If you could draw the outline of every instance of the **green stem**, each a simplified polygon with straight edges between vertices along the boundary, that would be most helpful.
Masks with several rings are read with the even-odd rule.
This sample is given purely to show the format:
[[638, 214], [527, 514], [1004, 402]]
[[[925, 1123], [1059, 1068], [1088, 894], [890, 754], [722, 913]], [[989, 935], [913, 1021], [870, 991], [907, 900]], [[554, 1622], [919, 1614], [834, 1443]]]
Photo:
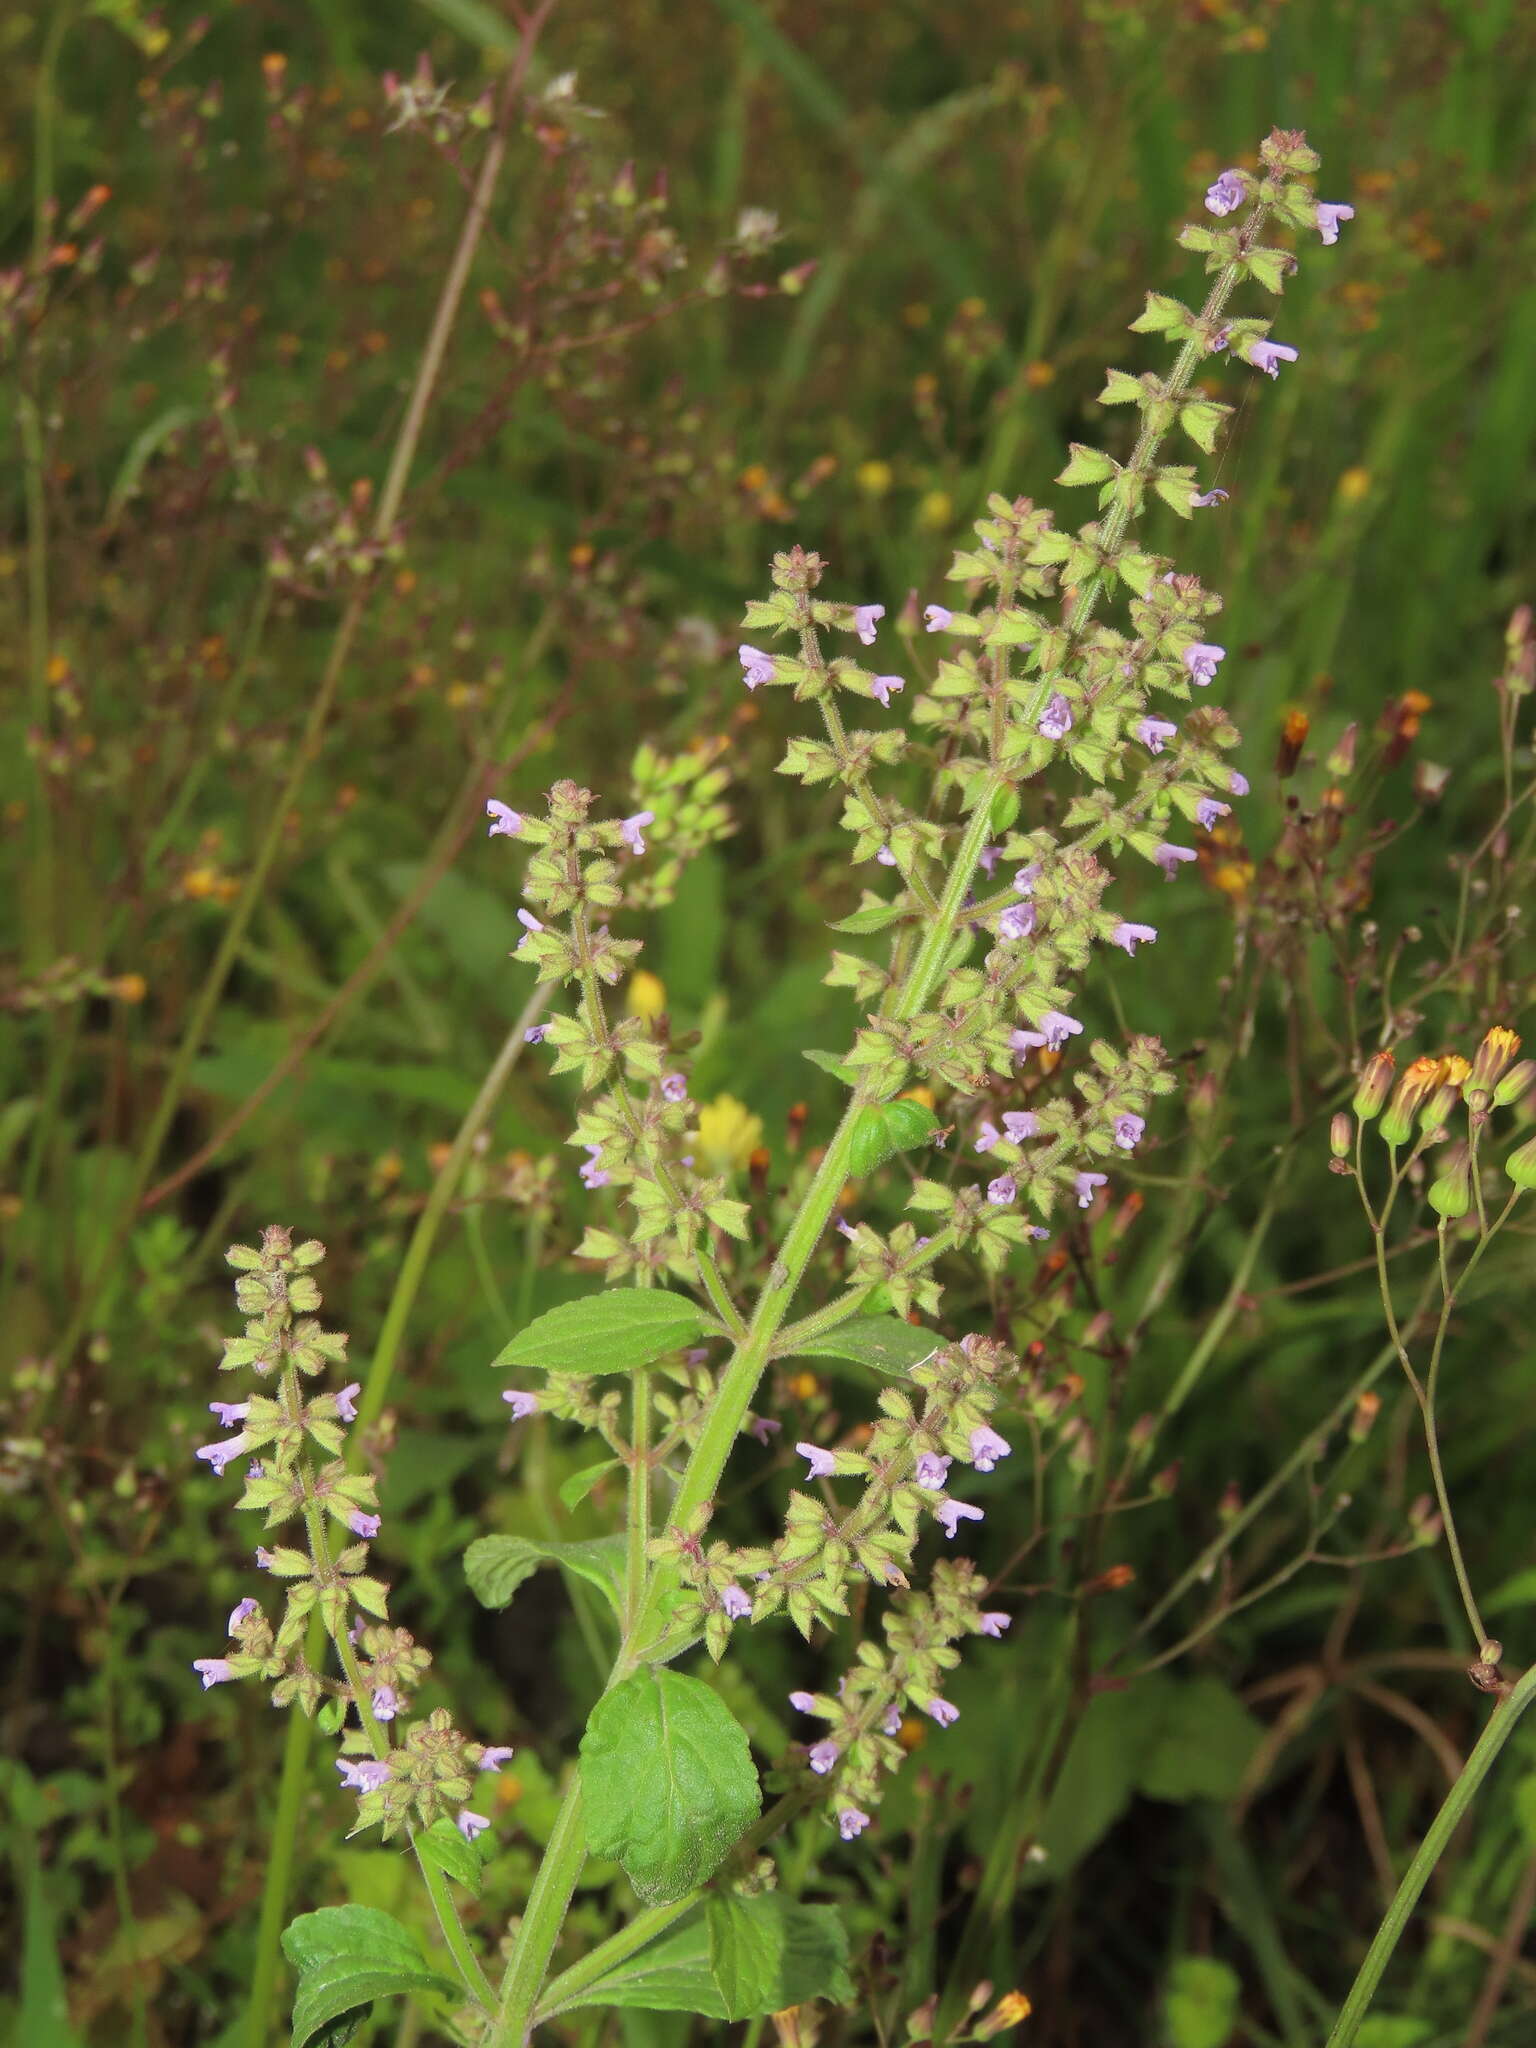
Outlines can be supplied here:
[[486, 2037], [485, 2048], [521, 2048], [530, 2033], [535, 2004], [587, 1853], [579, 1772], [572, 1777], [534, 1880], [511, 1961], [501, 1987], [492, 2027]]
[[[268, 2048], [270, 2022], [281, 1959], [280, 1939], [287, 1912], [300, 1825], [300, 1814], [306, 1788], [306, 1770], [312, 1731], [309, 1719], [296, 1709], [289, 1714], [275, 1809], [272, 1820], [256, 1938], [255, 1962], [246, 2005], [246, 2048]], [[310, 1633], [315, 1649], [324, 1637], [317, 1618]]]
[[1481, 1783], [1536, 1692], [1536, 1669], [1533, 1665], [1500, 1702], [1438, 1812], [1388, 1908], [1326, 2044], [1326, 2048], [1351, 2048], [1397, 1945], [1433, 1871]]
[[577, 2001], [583, 1992], [694, 1909], [702, 1894], [692, 1891], [677, 1901], [644, 1909], [609, 1938], [599, 1944], [549, 1983], [533, 2017], [540, 2024]]
[[651, 1374], [643, 1368], [632, 1373], [631, 1461], [627, 1497], [626, 1583], [625, 1602], [626, 1626], [633, 1627], [640, 1613], [646, 1585], [651, 1516], [652, 1453], [651, 1448]]

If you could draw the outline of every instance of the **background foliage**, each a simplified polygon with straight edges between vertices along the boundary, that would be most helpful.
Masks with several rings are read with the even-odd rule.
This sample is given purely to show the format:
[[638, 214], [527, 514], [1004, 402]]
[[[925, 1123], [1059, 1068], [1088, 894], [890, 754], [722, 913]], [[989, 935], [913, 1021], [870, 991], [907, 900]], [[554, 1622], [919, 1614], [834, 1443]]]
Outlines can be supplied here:
[[[497, 85], [513, 37], [490, 0], [215, 6], [200, 36], [187, 10], [58, 1], [0, 24], [0, 307], [11, 461], [0, 489], [5, 895], [15, 933], [0, 1041], [7, 1576], [1, 1595], [17, 2007], [25, 2029], [66, 1998], [77, 2040], [236, 2041], [282, 1732], [255, 1691], [201, 1699], [188, 1669], [244, 1585], [217, 1490], [190, 1467], [227, 1310], [221, 1246], [279, 1217], [328, 1241], [327, 1297], [360, 1354], [397, 1344], [382, 1553], [444, 1681], [487, 1740], [516, 1742], [481, 1912], [492, 1928], [519, 1899], [591, 1686], [593, 1611], [545, 1572], [501, 1615], [467, 1605], [458, 1556], [484, 1530], [584, 1538], [606, 1527], [602, 1485], [568, 1511], [558, 1489], [585, 1453], [544, 1421], [508, 1438], [486, 1362], [528, 1315], [585, 1290], [567, 1092], [519, 1064], [475, 1143], [449, 1151], [525, 998], [508, 868], [481, 836], [483, 801], [575, 775], [622, 806], [636, 744], [719, 747], [740, 829], [689, 869], [644, 956], [676, 1021], [703, 1034], [696, 1088], [746, 1105], [719, 1141], [746, 1194], [772, 1190], [836, 1097], [801, 1049], [846, 1043], [847, 1008], [819, 983], [826, 924], [857, 900], [831, 815], [771, 775], [793, 707], [743, 698], [734, 624], [773, 550], [801, 539], [860, 600], [929, 596], [986, 490], [1053, 494], [1065, 442], [1112, 434], [1093, 398], [1147, 287], [1188, 282], [1170, 233], [1207, 181], [1275, 122], [1305, 128], [1356, 221], [1282, 302], [1298, 368], [1244, 402], [1215, 480], [1231, 502], [1157, 538], [1226, 597], [1227, 699], [1246, 734], [1244, 836], [1203, 843], [1199, 880], [1155, 900], [1162, 942], [1135, 978], [1136, 1016], [1179, 1056], [1186, 1088], [1123, 1180], [1137, 1192], [1035, 1303], [998, 1289], [975, 1305], [1135, 1414], [1180, 1404], [1157, 1444], [1181, 1463], [1169, 1499], [1109, 1523], [1091, 1568], [1022, 1494], [992, 1491], [983, 1560], [1017, 1617], [1011, 1640], [956, 1681], [968, 1741], [928, 1732], [872, 1838], [832, 1855], [821, 1889], [849, 1906], [859, 2000], [824, 2039], [894, 2039], [935, 1991], [1021, 1985], [1049, 2041], [1311, 2042], [1484, 1706], [1465, 1684], [1446, 1559], [1410, 1536], [1423, 1470], [1414, 1414], [1394, 1386], [1352, 1459], [1333, 1565], [1301, 1564], [1316, 1503], [1303, 1462], [1208, 1580], [1153, 1608], [1370, 1364], [1382, 1341], [1354, 1197], [1326, 1172], [1325, 1117], [1375, 1043], [1468, 1051], [1488, 1022], [1521, 1023], [1528, 844], [1484, 845], [1501, 796], [1495, 696], [1506, 617], [1532, 593], [1536, 229], [1531, 16], [1511, 4], [939, 6], [656, 0], [554, 13], [535, 77], [578, 81], [519, 131], [405, 495], [374, 559], [369, 528], [483, 139], [392, 123], [379, 76], [410, 77], [422, 49], [461, 110]], [[1526, 1736], [1439, 1884], [1375, 2045], [1524, 2038], [1536, 1977], [1518, 1950], [1536, 1887], [1536, 1760]], [[1536, 1381], [1518, 1240], [1457, 1318], [1444, 1443], [1474, 1576], [1518, 1659], [1536, 1584], [1526, 1497]], [[294, 1896], [406, 1906], [399, 1859], [338, 1838], [339, 1802], [315, 1770]], [[1182, 1661], [1058, 1711], [1067, 1620], [1088, 1602], [1100, 1659], [1146, 1623], [1138, 1663], [1199, 1637]], [[733, 1710], [770, 1754], [808, 1656], [767, 1634], [720, 1674]], [[779, 1376], [785, 1442], [867, 1402], [857, 1376], [829, 1361]], [[1050, 1765], [1043, 1860], [1018, 1864], [1025, 1790]], [[591, 1868], [573, 1936], [608, 1925], [613, 1870]], [[681, 2042], [689, 2023], [629, 2013], [626, 2041]], [[771, 252], [737, 227], [746, 206], [778, 214]], [[574, 2015], [571, 2039], [616, 2039], [614, 2015]]]

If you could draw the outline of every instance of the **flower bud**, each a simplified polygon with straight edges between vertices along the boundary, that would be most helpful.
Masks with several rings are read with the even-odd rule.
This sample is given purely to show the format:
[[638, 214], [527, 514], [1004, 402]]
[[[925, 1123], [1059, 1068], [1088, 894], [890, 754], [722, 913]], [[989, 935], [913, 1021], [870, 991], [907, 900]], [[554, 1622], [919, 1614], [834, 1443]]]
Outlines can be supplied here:
[[1506, 1072], [1493, 1089], [1492, 1098], [1494, 1106], [1501, 1107], [1508, 1106], [1518, 1101], [1536, 1085], [1536, 1060], [1520, 1060]]
[[1347, 1113], [1340, 1111], [1331, 1118], [1329, 1137], [1330, 1147], [1333, 1158], [1338, 1161], [1346, 1160], [1352, 1145], [1354, 1126], [1351, 1118]]
[[1468, 1091], [1491, 1091], [1514, 1062], [1521, 1045], [1520, 1037], [1506, 1026], [1494, 1026], [1484, 1037], [1473, 1060]]
[[1381, 1123], [1381, 1135], [1390, 1145], [1397, 1146], [1408, 1142], [1412, 1138], [1416, 1117], [1440, 1080], [1440, 1060], [1425, 1056], [1415, 1059], [1404, 1072]]
[[1352, 1444], [1359, 1444], [1369, 1436], [1381, 1407], [1381, 1396], [1369, 1389], [1361, 1395], [1356, 1404], [1349, 1427], [1349, 1439]]
[[1370, 1120], [1379, 1115], [1387, 1100], [1391, 1088], [1395, 1067], [1393, 1055], [1387, 1051], [1377, 1051], [1366, 1064], [1360, 1076], [1352, 1105], [1355, 1116], [1363, 1120]]
[[1352, 721], [1344, 730], [1326, 758], [1326, 765], [1330, 776], [1341, 779], [1350, 776], [1355, 764], [1358, 738], [1358, 725]]
[[1310, 729], [1309, 715], [1304, 711], [1296, 709], [1286, 713], [1275, 764], [1277, 776], [1283, 781], [1294, 773]]
[[1472, 1166], [1468, 1146], [1459, 1142], [1448, 1150], [1440, 1164], [1440, 1171], [1428, 1189], [1428, 1201], [1437, 1213], [1447, 1219], [1457, 1219], [1466, 1215], [1471, 1207], [1473, 1196]]
[[1460, 1100], [1462, 1088], [1471, 1072], [1470, 1064], [1458, 1055], [1447, 1055], [1439, 1063], [1440, 1070], [1434, 1090], [1421, 1112], [1420, 1127], [1428, 1132], [1442, 1125]]
[[1531, 1138], [1520, 1146], [1505, 1162], [1505, 1172], [1517, 1188], [1527, 1192], [1536, 1189], [1536, 1138]]

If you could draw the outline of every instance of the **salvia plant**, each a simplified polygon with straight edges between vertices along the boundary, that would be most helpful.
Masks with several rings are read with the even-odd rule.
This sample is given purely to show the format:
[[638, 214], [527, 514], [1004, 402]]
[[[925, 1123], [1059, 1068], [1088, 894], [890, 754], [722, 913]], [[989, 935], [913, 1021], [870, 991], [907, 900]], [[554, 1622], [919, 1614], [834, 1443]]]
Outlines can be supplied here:
[[[822, 558], [798, 545], [774, 557], [770, 593], [746, 607], [740, 685], [808, 707], [778, 772], [837, 797], [863, 899], [833, 930], [865, 945], [832, 951], [827, 977], [855, 1006], [847, 1048], [809, 1055], [847, 1091], [837, 1128], [798, 1153], [788, 1188], [739, 1197], [691, 1087], [692, 1042], [653, 1007], [615, 1004], [642, 951], [631, 920], [668, 898], [689, 858], [732, 829], [718, 754], [639, 755], [621, 817], [566, 779], [538, 806], [491, 800], [488, 830], [521, 860], [518, 959], [537, 979], [527, 1044], [581, 1090], [571, 1141], [594, 1206], [578, 1253], [608, 1284], [529, 1323], [497, 1358], [513, 1425], [537, 1414], [602, 1441], [566, 1498], [616, 1473], [626, 1495], [624, 1526], [578, 1544], [483, 1536], [465, 1559], [471, 1590], [497, 1607], [546, 1559], [602, 1597], [618, 1643], [521, 1911], [495, 1953], [480, 1952], [459, 1915], [498, 1846], [491, 1786], [513, 1756], [496, 1729], [463, 1729], [446, 1706], [419, 1709], [432, 1657], [390, 1614], [390, 1591], [368, 1559], [378, 1529], [376, 1404], [318, 1315], [320, 1246], [276, 1227], [230, 1255], [245, 1332], [225, 1344], [224, 1436], [197, 1455], [246, 1473], [239, 1507], [260, 1518], [262, 1584], [229, 1615], [227, 1652], [197, 1661], [204, 1685], [255, 1677], [334, 1738], [339, 1819], [410, 1845], [444, 1937], [440, 1959], [388, 1914], [358, 1904], [304, 1914], [284, 1938], [299, 1975], [294, 2040], [321, 2041], [377, 1996], [416, 1993], [454, 2039], [505, 2048], [578, 2006], [655, 2006], [727, 2021], [777, 2013], [795, 2040], [789, 2010], [854, 1996], [838, 1911], [779, 1890], [774, 1839], [809, 1815], [834, 1854], [866, 1854], [912, 1718], [951, 1728], [950, 1678], [963, 1658], [1004, 1658], [1011, 1617], [988, 1590], [987, 1490], [1007, 1485], [1016, 1439], [1086, 1488], [1102, 1455], [1071, 1378], [1053, 1383], [1007, 1329], [955, 1330], [944, 1311], [958, 1274], [1028, 1273], [1086, 1213], [1099, 1216], [1177, 1076], [1156, 1036], [1090, 1030], [1096, 976], [1131, 1018], [1158, 934], [1152, 902], [1246, 793], [1237, 721], [1212, 697], [1228, 674], [1215, 594], [1139, 537], [1154, 502], [1187, 520], [1221, 505], [1170, 440], [1213, 454], [1230, 413], [1212, 374], [1237, 363], [1272, 380], [1299, 357], [1242, 294], [1280, 294], [1297, 258], [1265, 236], [1276, 229], [1335, 243], [1352, 209], [1315, 198], [1316, 156], [1299, 133], [1273, 132], [1250, 169], [1223, 170], [1180, 239], [1211, 278], [1200, 306], [1154, 292], [1132, 327], [1175, 350], [1165, 370], [1110, 369], [1100, 401], [1136, 415], [1121, 454], [1077, 444], [1058, 482], [1096, 493], [1095, 515], [1071, 531], [1031, 499], [993, 495], [949, 572], [949, 599], [897, 608], [834, 593]], [[1394, 1338], [1423, 1412], [1447, 1535], [1455, 1531], [1435, 1456], [1434, 1401], [1459, 1248], [1468, 1272], [1508, 1212], [1486, 1207], [1488, 1119], [1530, 1081], [1512, 1033], [1494, 1031], [1471, 1060], [1416, 1061], [1393, 1090], [1389, 1054], [1377, 1055], [1333, 1135], [1336, 1166], [1360, 1181]], [[735, 1529], [717, 1509], [731, 1460], [762, 1460], [781, 1425], [757, 1406], [774, 1361], [811, 1356], [865, 1368], [868, 1416], [794, 1445], [804, 1470], [763, 1527]], [[845, 1654], [789, 1701], [795, 1738], [761, 1769], [720, 1685], [681, 1660], [729, 1658], [737, 1632], [787, 1623], [814, 1649], [835, 1635]], [[1428, 1361], [1411, 1356], [1385, 1265], [1387, 1229], [1405, 1185], [1437, 1211], [1445, 1310]], [[639, 1903], [623, 1926], [554, 1964], [587, 1859], [613, 1859]], [[986, 2040], [1028, 2015], [1027, 1995], [979, 1984], [952, 2013], [914, 2015], [915, 2038]], [[1482, 1683], [1503, 1683], [1456, 1552]], [[1508, 1162], [1516, 1194], [1536, 1180], [1529, 1141]], [[1386, 1185], [1365, 1150], [1373, 1129], [1387, 1144]], [[1464, 1109], [1466, 1134], [1442, 1148], [1445, 1123]], [[1369, 1985], [1335, 2037], [1352, 2039]]]

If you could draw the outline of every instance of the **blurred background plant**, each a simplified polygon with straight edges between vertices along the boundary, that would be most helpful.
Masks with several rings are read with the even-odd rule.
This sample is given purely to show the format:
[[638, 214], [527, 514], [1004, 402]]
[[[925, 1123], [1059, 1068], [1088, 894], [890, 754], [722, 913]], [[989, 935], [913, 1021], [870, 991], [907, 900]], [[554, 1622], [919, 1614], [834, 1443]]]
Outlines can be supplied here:
[[[193, 1693], [209, 1612], [244, 1585], [188, 1464], [224, 1312], [223, 1244], [281, 1216], [328, 1240], [328, 1294], [391, 1381], [382, 1552], [465, 1715], [518, 1747], [483, 1924], [521, 1898], [591, 1681], [593, 1614], [550, 1577], [501, 1618], [466, 1609], [457, 1555], [480, 1530], [591, 1533], [604, 1493], [561, 1504], [579, 1449], [541, 1419], [505, 1441], [485, 1363], [513, 1327], [593, 1283], [570, 1257], [592, 1209], [565, 1149], [570, 1093], [510, 1059], [523, 993], [512, 891], [481, 837], [484, 798], [574, 775], [626, 808], [640, 746], [730, 769], [738, 833], [685, 867], [626, 999], [701, 1035], [693, 1071], [722, 1170], [771, 1195], [825, 1122], [835, 1087], [800, 1051], [844, 1042], [844, 998], [820, 984], [822, 927], [857, 900], [832, 821], [771, 775], [792, 710], [742, 697], [734, 620], [775, 547], [814, 545], [846, 591], [929, 597], [988, 489], [1050, 495], [1066, 442], [1104, 437], [1096, 391], [1191, 196], [1275, 121], [1306, 128], [1353, 220], [1345, 263], [1308, 266], [1285, 304], [1306, 371], [1240, 407], [1214, 479], [1231, 499], [1157, 539], [1220, 592], [1252, 800], [1200, 841], [1202, 889], [1170, 892], [1133, 1023], [1163, 1036], [1186, 1086], [1121, 1178], [1133, 1187], [1024, 1300], [1002, 1275], [970, 1307], [1077, 1389], [1089, 1437], [1138, 1458], [1154, 1503], [1075, 1531], [1080, 1471], [989, 1504], [987, 1566], [1018, 1621], [982, 1684], [956, 1683], [969, 1742], [915, 1756], [871, 1841], [823, 1873], [850, 1910], [861, 1999], [822, 2039], [920, 2039], [989, 1978], [1049, 2041], [1312, 2042], [1479, 1717], [1454, 1576], [1435, 1529], [1412, 1392], [1397, 1380], [1351, 1190], [1326, 1172], [1327, 1125], [1372, 1049], [1465, 1050], [1529, 1001], [1529, 624], [1536, 504], [1536, 157], [1527, 109], [1536, 27], [1516, 6], [1123, 4], [972, 11], [685, 0], [551, 11], [534, 41], [492, 0], [150, 9], [55, 0], [0, 23], [0, 368], [9, 439], [0, 542], [8, 952], [0, 1146], [7, 1774], [20, 2034], [65, 2002], [79, 2041], [241, 2041], [281, 1737], [261, 1699]], [[1456, 1304], [1439, 1391], [1441, 1454], [1482, 1616], [1524, 1662], [1536, 1576], [1523, 1484], [1536, 1392], [1518, 1216]], [[1536, 1993], [1520, 1944], [1536, 1897], [1536, 1735], [1519, 1733], [1501, 1799], [1444, 1865], [1423, 1932], [1391, 1981], [1374, 2048], [1523, 2039]], [[405, 1900], [398, 1858], [337, 1840], [330, 1792], [306, 1790], [293, 1898]], [[785, 1443], [864, 1411], [841, 1367], [798, 1363], [777, 1376]], [[728, 1666], [733, 1711], [769, 1745], [793, 1672], [778, 1636]], [[1433, 1277], [1433, 1230], [1415, 1224], [1393, 1248], [1408, 1289]], [[612, 1873], [594, 1870], [575, 1938], [606, 1928]], [[627, 2014], [626, 2041], [681, 2043], [687, 2020]], [[573, 2039], [619, 2038], [602, 2014], [563, 2021]]]

